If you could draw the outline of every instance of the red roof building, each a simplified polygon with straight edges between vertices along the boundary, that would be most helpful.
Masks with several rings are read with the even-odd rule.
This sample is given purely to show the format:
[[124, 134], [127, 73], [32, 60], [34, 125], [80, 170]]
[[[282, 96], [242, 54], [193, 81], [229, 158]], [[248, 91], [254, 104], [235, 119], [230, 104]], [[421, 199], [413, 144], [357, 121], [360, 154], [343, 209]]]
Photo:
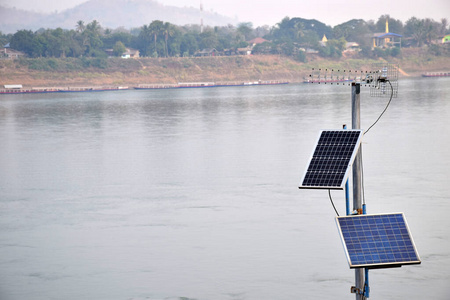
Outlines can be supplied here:
[[248, 44], [255, 46], [253, 45], [261, 44], [265, 42], [268, 42], [268, 40], [266, 40], [260, 37], [258, 37], [253, 39], [247, 42], [250, 43]]

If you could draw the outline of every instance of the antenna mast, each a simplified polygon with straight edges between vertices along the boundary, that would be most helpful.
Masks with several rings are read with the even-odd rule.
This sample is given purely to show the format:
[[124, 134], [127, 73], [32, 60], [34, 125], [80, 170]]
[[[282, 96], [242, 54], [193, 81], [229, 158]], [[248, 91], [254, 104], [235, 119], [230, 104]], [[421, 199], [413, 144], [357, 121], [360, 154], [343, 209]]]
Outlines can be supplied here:
[[[373, 65], [373, 70], [365, 72], [361, 71], [343, 70], [343, 76], [335, 75], [333, 69], [318, 69], [319, 73], [315, 75], [310, 75], [310, 79], [304, 81], [309, 83], [347, 85], [346, 82], [351, 82], [352, 102], [352, 131], [342, 130], [350, 134], [354, 133], [363, 136], [377, 122], [386, 110], [393, 97], [397, 97], [398, 91], [398, 66], [387, 63], [378, 63]], [[336, 135], [327, 140], [323, 131], [302, 182], [299, 188], [322, 189], [343, 189], [344, 183], [348, 177], [347, 171], [343, 171], [345, 163], [347, 169], [352, 165], [353, 193], [353, 212], [347, 205], [347, 217], [337, 217], [336, 219], [358, 220], [359, 216], [373, 217], [373, 215], [367, 216], [365, 204], [363, 200], [362, 163], [362, 153], [359, 140], [351, 144], [345, 135], [335, 131]], [[352, 232], [348, 231], [345, 236], [341, 233], [341, 237], [346, 244], [345, 239], [353, 238], [359, 242], [372, 241], [363, 247], [356, 247], [353, 243], [350, 250], [344, 245], [351, 268], [355, 268], [355, 286], [351, 286], [351, 293], [356, 294], [356, 300], [364, 300], [369, 298], [369, 268], [387, 268], [387, 261], [390, 260], [396, 267], [405, 264], [421, 264], [420, 259], [410, 236], [407, 242], [402, 242], [406, 247], [410, 257], [402, 256], [401, 251], [397, 247], [398, 243], [395, 239], [404, 239], [405, 235], [395, 234], [388, 235], [384, 227], [382, 234], [386, 233], [386, 243], [376, 243], [377, 239], [371, 233], [372, 227], [376, 230], [376, 225], [368, 222], [352, 225]], [[390, 99], [385, 109], [377, 120], [365, 132], [361, 129], [360, 106], [360, 92], [362, 86], [370, 88], [370, 96]], [[386, 222], [382, 226], [391, 226], [391, 220], [387, 217], [380, 217], [380, 222]], [[361, 259], [363, 263], [352, 266], [351, 259]], [[338, 221], [341, 231], [342, 227], [346, 228], [349, 223]], [[406, 226], [405, 220], [400, 220], [396, 226]], [[350, 155], [342, 156], [342, 153], [350, 153], [349, 148], [353, 149]], [[348, 145], [352, 146], [344, 151], [341, 150]], [[349, 187], [346, 183], [346, 195]], [[348, 194], [345, 201], [348, 202]], [[402, 215], [397, 219], [403, 219]], [[367, 235], [362, 234], [366, 230]]]
[[[362, 194], [361, 157], [361, 148], [359, 148], [353, 164], [352, 170], [353, 174], [353, 207], [354, 211], [358, 214], [362, 214]], [[360, 129], [360, 82], [352, 82], [352, 129]], [[357, 268], [355, 271], [355, 288], [356, 300], [364, 300], [364, 295], [362, 291], [364, 291], [364, 270], [361, 268]]]

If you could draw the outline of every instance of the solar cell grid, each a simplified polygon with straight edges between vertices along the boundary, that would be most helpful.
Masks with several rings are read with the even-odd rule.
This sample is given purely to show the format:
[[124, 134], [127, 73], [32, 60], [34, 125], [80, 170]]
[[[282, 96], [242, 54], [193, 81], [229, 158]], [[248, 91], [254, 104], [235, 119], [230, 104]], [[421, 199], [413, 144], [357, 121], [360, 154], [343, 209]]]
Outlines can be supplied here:
[[339, 130], [333, 131], [330, 130], [326, 131], [322, 131], [315, 148], [306, 172], [299, 188], [313, 188], [336, 189], [342, 189], [350, 166], [353, 160], [360, 143], [361, 135], [362, 130]]
[[337, 222], [346, 253], [349, 262], [350, 268], [363, 267], [373, 268], [399, 266], [405, 264], [419, 264], [420, 260], [411, 237], [405, 220], [403, 214], [400, 213], [396, 214], [374, 215], [364, 215], [341, 217], [337, 217]]

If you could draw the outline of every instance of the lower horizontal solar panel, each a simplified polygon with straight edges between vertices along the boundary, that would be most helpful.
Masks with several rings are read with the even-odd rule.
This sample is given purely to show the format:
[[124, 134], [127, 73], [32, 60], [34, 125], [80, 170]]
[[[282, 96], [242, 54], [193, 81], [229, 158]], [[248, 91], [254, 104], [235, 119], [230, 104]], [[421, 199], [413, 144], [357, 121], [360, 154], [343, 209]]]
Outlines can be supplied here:
[[421, 262], [405, 219], [403, 213], [395, 213], [391, 214], [367, 215], [359, 215], [340, 217], [336, 218], [339, 231], [342, 240], [349, 264], [350, 268], [380, 268], [397, 267], [407, 264], [420, 264]]

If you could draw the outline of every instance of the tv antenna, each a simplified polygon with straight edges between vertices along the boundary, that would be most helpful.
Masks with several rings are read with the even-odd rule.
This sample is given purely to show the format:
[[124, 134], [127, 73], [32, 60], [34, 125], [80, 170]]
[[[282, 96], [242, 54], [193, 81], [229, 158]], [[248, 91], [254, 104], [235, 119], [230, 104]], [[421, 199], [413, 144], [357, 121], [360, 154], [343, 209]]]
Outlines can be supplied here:
[[385, 63], [373, 63], [370, 70], [359, 70], [343, 69], [313, 68], [311, 74], [305, 79], [305, 83], [326, 84], [334, 85], [349, 86], [353, 83], [359, 83], [361, 87], [370, 87], [370, 97], [391, 97], [396, 98], [398, 94], [398, 78], [399, 66], [395, 64]]
[[[306, 171], [303, 176], [299, 189], [327, 189], [333, 206], [330, 189], [346, 189], [346, 216], [337, 216], [336, 221], [350, 268], [355, 268], [355, 286], [351, 286], [351, 293], [356, 294], [356, 300], [363, 300], [369, 297], [369, 269], [397, 267], [404, 265], [421, 263], [418, 253], [413, 241], [403, 213], [395, 213], [375, 215], [367, 215], [366, 204], [362, 202], [362, 162], [361, 141], [363, 137], [378, 121], [387, 109], [392, 99], [398, 95], [398, 65], [386, 63], [377, 63], [372, 66], [372, 70], [368, 71], [321, 69], [314, 70], [306, 82], [311, 83], [351, 86], [352, 120], [352, 130], [347, 130], [344, 124], [344, 130], [323, 130], [320, 135]], [[371, 97], [390, 98], [389, 102], [377, 120], [365, 131], [361, 130], [360, 119], [360, 93], [361, 87], [369, 87]], [[353, 205], [353, 210], [350, 209], [349, 190], [348, 179], [351, 166], [352, 171]]]

